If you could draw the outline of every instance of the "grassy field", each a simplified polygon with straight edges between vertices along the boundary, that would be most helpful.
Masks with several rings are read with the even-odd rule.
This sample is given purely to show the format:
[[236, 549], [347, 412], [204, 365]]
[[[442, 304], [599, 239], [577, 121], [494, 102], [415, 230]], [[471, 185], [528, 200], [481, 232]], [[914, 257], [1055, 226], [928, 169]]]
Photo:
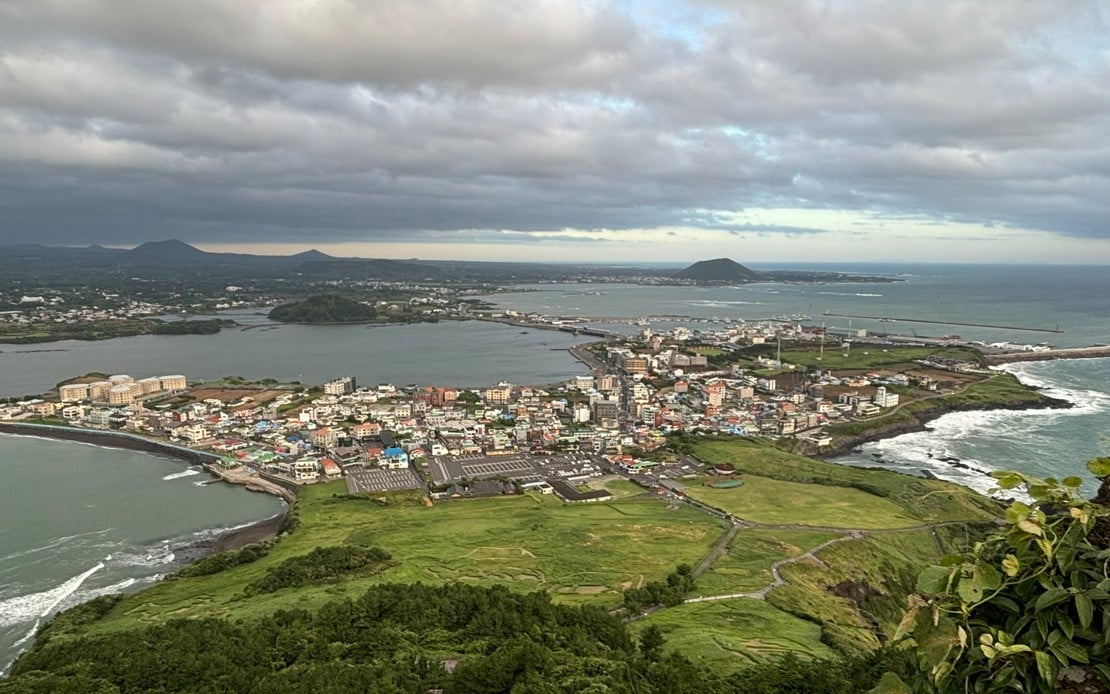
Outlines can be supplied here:
[[[211, 575], [170, 579], [121, 600], [103, 619], [89, 624], [61, 624], [54, 634], [115, 631], [178, 617], [220, 616], [232, 619], [257, 619], [291, 607], [311, 610], [336, 597], [355, 597], [375, 583], [465, 583], [508, 586], [520, 591], [547, 590], [560, 602], [615, 607], [621, 603], [623, 589], [662, 579], [680, 563], [696, 565], [725, 533], [724, 523], [686, 505], [665, 505], [626, 480], [609, 478], [595, 481], [618, 497], [610, 503], [566, 504], [551, 496], [534, 495], [451, 501], [427, 507], [418, 493], [400, 493], [373, 498], [347, 496], [344, 481], [304, 488], [296, 509], [301, 524], [261, 559]], [[918, 568], [968, 538], [964, 527], [930, 530], [896, 530], [935, 521], [992, 519], [992, 503], [956, 485], [882, 471], [853, 468], [800, 457], [763, 439], [705, 439], [695, 444], [694, 454], [706, 462], [732, 462], [746, 483], [741, 488], [718, 490], [688, 484], [687, 494], [756, 522], [803, 527], [741, 529], [728, 549], [700, 578], [692, 595], [701, 596], [757, 591], [772, 583], [770, 565], [785, 558], [796, 557], [841, 534], [804, 527], [895, 529], [895, 533], [839, 542], [820, 551], [820, 563], [807, 558], [781, 567], [788, 583], [772, 592], [767, 600], [733, 599], [665, 608], [634, 624], [634, 630], [654, 623], [664, 631], [669, 649], [679, 650], [704, 665], [730, 667], [791, 652], [819, 657], [870, 650], [879, 644], [876, 627], [890, 634]], [[394, 564], [377, 574], [244, 597], [244, 589], [290, 558], [306, 555], [316, 548], [346, 545], [379, 547], [391, 553]]]
[[[798, 493], [830, 495], [835, 505], [839, 492], [851, 490], [865, 493], [866, 497], [848, 495], [845, 499], [855, 503], [890, 502], [901, 509], [895, 514], [887, 503], [879, 503], [874, 508], [896, 523], [888, 526], [855, 524], [850, 527], [902, 527], [943, 520], [964, 520], [979, 521], [994, 519], [999, 511], [993, 502], [959, 485], [938, 480], [929, 480], [882, 470], [865, 469], [810, 459], [785, 451], [764, 440], [731, 438], [699, 441], [693, 452], [700, 460], [711, 463], [732, 463], [747, 482], [744, 487], [732, 490], [714, 490], [692, 486], [687, 490], [692, 494], [731, 492], [739, 492], [750, 487], [757, 477], [796, 483], [809, 483], [822, 492], [799, 489]], [[817, 526], [825, 512], [822, 508], [796, 506], [794, 502], [771, 499], [751, 499], [754, 508], [774, 512], [763, 507], [778, 505], [794, 519], [784, 522]], [[898, 514], [915, 521], [908, 523], [898, 522]], [[738, 508], [737, 513], [746, 518], [747, 509]], [[707, 503], [714, 503], [706, 496]]]
[[719, 356], [725, 353], [723, 349], [708, 345], [696, 345], [688, 348], [688, 351], [698, 355], [703, 355], [709, 357]]
[[[672, 509], [654, 499], [630, 500], [601, 504], [565, 504], [550, 496], [522, 496], [448, 502], [426, 508], [417, 497], [395, 497], [388, 507], [371, 500], [346, 498], [343, 481], [306, 487], [299, 502], [300, 528], [283, 539], [266, 558], [215, 575], [162, 582], [124, 600], [95, 629], [118, 629], [177, 616], [214, 615], [248, 619], [292, 607], [311, 608], [339, 595], [355, 596], [366, 586], [380, 582], [506, 584], [521, 590], [547, 589], [558, 599], [619, 605], [623, 588], [662, 578], [680, 563], [696, 564], [725, 531], [717, 520], [687, 507]], [[381, 547], [391, 553], [397, 565], [378, 574], [338, 584], [286, 589], [241, 600], [244, 587], [287, 558], [306, 554], [315, 548], [345, 544]]]
[[843, 536], [834, 532], [750, 529], [745, 529], [736, 536], [728, 548], [728, 552], [716, 560], [710, 568], [699, 577], [694, 596], [708, 596], [757, 591], [772, 583], [771, 565], [780, 560], [797, 556], [829, 540]]
[[[744, 598], [688, 604], [657, 612], [633, 625], [638, 631], [653, 623], [663, 631], [669, 649], [678, 650], [704, 665], [727, 667], [792, 652], [805, 656], [830, 657], [838, 652], [859, 654], [880, 647], [879, 634], [892, 634], [905, 608], [905, 599], [921, 566], [936, 561], [941, 552], [931, 531], [909, 531], [887, 535], [878, 535], [834, 544], [819, 552], [821, 562], [803, 561], [783, 566], [781, 570], [788, 583], [772, 592], [766, 601]], [[782, 531], [744, 531], [737, 540], [749, 532], [762, 532], [762, 542], [785, 541]], [[805, 544], [819, 544], [820, 534], [810, 533], [794, 538], [798, 552]], [[762, 560], [769, 564], [773, 550]]]
[[858, 489], [779, 480], [752, 475], [745, 475], [743, 487], [720, 489], [697, 485], [689, 485], [685, 491], [690, 497], [743, 519], [762, 524], [789, 524], [821, 527], [874, 529], [907, 527], [920, 524], [920, 519], [908, 513], [905, 508], [889, 500]]
[[817, 624], [786, 613], [763, 601], [747, 599], [734, 599], [684, 605], [659, 611], [633, 625], [634, 632], [639, 632], [651, 624], [659, 627], [666, 640], [666, 649], [681, 652], [698, 664], [730, 670], [752, 663], [777, 657], [792, 652], [801, 656], [828, 658], [837, 655], [821, 641], [821, 627]]
[[901, 366], [912, 367], [918, 366], [915, 362], [934, 355], [940, 358], [979, 363], [983, 357], [979, 351], [969, 348], [928, 346], [924, 347], [856, 344], [845, 354], [845, 350], [839, 348], [839, 342], [828, 341], [821, 359], [819, 346], [801, 349], [783, 349], [782, 356], [783, 362], [814, 368], [838, 370], [883, 368], [889, 369]]
[[610, 492], [615, 500], [639, 496], [649, 495], [650, 493], [642, 487], [632, 482], [622, 478], [614, 477], [603, 478], [596, 483], [591, 483], [591, 488], [597, 488], [604, 489]]

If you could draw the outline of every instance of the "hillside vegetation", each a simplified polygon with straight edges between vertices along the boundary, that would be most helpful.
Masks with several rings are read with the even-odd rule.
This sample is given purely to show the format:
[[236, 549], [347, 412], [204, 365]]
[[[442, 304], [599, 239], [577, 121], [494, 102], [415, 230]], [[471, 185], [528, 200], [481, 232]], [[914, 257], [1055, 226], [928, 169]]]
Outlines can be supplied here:
[[349, 497], [342, 481], [303, 488], [287, 535], [256, 550], [218, 555], [136, 594], [101, 598], [56, 616], [17, 664], [0, 692], [69, 691], [276, 691], [521, 692], [769, 692], [817, 672], [838, 672], [837, 678], [810, 683], [807, 692], [855, 693], [874, 685], [881, 671], [898, 667], [876, 653], [895, 628], [918, 569], [977, 535], [977, 524], [993, 520], [995, 504], [955, 485], [885, 472], [849, 468], [796, 456], [760, 439], [697, 441], [694, 453], [709, 462], [732, 462], [747, 484], [719, 491], [688, 480], [688, 495], [744, 521], [737, 526], [690, 504], [667, 502], [630, 490], [621, 500], [598, 504], [565, 504], [550, 496], [526, 495], [425, 505], [418, 494]]
[[274, 321], [297, 323], [345, 323], [372, 322], [378, 319], [378, 314], [374, 307], [337, 294], [314, 295], [300, 301], [280, 305], [271, 310], [268, 317]]

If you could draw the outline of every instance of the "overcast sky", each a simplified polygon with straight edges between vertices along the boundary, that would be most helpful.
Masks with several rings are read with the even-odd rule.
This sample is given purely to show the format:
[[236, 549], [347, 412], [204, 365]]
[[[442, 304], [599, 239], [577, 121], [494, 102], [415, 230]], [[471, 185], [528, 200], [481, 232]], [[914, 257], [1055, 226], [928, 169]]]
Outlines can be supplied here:
[[683, 261], [726, 254], [739, 261], [897, 260], [1110, 263], [1110, 2], [1060, 0], [788, 1], [356, 0], [0, 0], [0, 242], [126, 245], [175, 237], [205, 248], [281, 252], [315, 247], [338, 254], [386, 257]]

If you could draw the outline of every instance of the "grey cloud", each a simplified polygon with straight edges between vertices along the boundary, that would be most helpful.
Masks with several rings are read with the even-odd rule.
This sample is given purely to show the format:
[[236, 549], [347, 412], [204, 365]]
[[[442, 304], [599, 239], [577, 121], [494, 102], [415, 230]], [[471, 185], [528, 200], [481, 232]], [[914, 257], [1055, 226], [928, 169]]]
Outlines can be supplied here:
[[44, 0], [30, 4], [14, 0], [0, 4], [0, 17], [11, 39], [38, 34], [53, 40], [103, 42], [144, 53], [173, 56], [184, 63], [208, 66], [232, 65], [269, 74], [279, 79], [357, 82], [403, 87], [421, 84], [459, 83], [474, 87], [503, 84], [532, 88], [539, 81], [578, 88], [583, 81], [604, 83], [638, 60], [644, 45], [628, 17], [571, 0], [506, 0], [483, 3], [462, 3], [449, 0], [412, 0], [405, 2], [341, 0], [307, 3], [291, 0], [248, 2], [153, 0]]
[[197, 241], [435, 239], [460, 229], [468, 239], [534, 242], [536, 230], [686, 226], [785, 235], [821, 232], [792, 226], [751, 227], [711, 213], [767, 206], [842, 209], [1043, 229], [1076, 236], [1106, 236], [1110, 75], [1097, 3], [820, 2], [687, 6], [690, 17], [712, 10], [712, 21], [692, 21], [689, 37], [615, 9], [566, 0], [491, 3], [328, 1], [240, 3], [157, 0], [0, 0], [0, 240], [135, 242], [174, 235]]

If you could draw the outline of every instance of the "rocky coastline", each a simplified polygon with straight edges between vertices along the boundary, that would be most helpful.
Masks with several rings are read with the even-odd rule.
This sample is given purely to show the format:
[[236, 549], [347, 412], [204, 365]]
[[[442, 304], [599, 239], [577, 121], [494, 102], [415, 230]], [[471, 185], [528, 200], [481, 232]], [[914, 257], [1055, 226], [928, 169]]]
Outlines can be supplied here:
[[909, 433], [931, 430], [930, 422], [946, 414], [957, 412], [1008, 410], [1016, 411], [1048, 409], [1068, 409], [1074, 406], [1070, 401], [1041, 394], [1039, 402], [1001, 403], [960, 403], [950, 404], [936, 403], [914, 414], [912, 418], [877, 427], [861, 434], [836, 438], [830, 445], [817, 450], [808, 450], [806, 454], [817, 458], [826, 460], [847, 454], [860, 445]]

